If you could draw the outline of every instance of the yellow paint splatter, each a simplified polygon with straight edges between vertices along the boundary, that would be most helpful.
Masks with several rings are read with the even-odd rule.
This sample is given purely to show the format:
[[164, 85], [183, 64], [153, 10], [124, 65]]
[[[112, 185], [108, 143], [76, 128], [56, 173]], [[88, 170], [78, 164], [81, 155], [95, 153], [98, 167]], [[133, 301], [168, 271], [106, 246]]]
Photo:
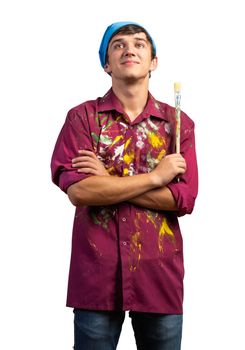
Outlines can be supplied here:
[[112, 145], [116, 145], [114, 144], [116, 143], [121, 139], [124, 137], [121, 135], [119, 135], [115, 137], [112, 143]]
[[146, 216], [147, 214], [147, 223], [150, 222], [154, 225], [155, 229], [156, 227], [156, 219], [155, 221], [157, 213], [156, 214], [150, 211], [147, 211]]
[[132, 235], [131, 239], [132, 247], [132, 251], [136, 252], [134, 251], [137, 249], [141, 250], [142, 246], [140, 242], [140, 234], [141, 233], [137, 232], [136, 233]]
[[124, 149], [126, 150], [130, 143], [131, 143], [132, 137], [131, 137], [125, 142]]
[[137, 232], [131, 236], [131, 238], [130, 249], [132, 254], [131, 259], [130, 270], [131, 272], [136, 271], [137, 268], [140, 260], [141, 258], [141, 253], [142, 245], [140, 239], [140, 234], [141, 233]]
[[165, 156], [166, 152], [165, 148], [164, 150], [163, 148], [158, 155], [157, 158], [159, 161]]
[[132, 162], [134, 158], [134, 152], [132, 149], [130, 152], [125, 154], [123, 158], [124, 162], [127, 164], [133, 163]]
[[129, 268], [131, 272], [137, 271], [136, 270], [139, 264], [141, 257], [142, 244], [141, 239], [141, 233], [139, 227], [140, 213], [136, 213], [135, 224], [135, 226], [137, 230], [136, 232], [132, 234], [131, 238], [130, 247], [131, 254]]
[[124, 168], [123, 170], [123, 174], [124, 176], [128, 175], [129, 171], [129, 169], [128, 168]]
[[175, 239], [174, 233], [173, 232], [169, 226], [166, 218], [164, 218], [161, 224], [159, 232], [159, 236], [158, 241], [159, 251], [162, 252], [164, 251], [163, 242], [164, 236], [167, 235], [173, 240]]
[[158, 148], [162, 146], [164, 143], [165, 145], [165, 140], [161, 137], [154, 133], [150, 131], [148, 133], [148, 140], [150, 144], [151, 144], [153, 148]]

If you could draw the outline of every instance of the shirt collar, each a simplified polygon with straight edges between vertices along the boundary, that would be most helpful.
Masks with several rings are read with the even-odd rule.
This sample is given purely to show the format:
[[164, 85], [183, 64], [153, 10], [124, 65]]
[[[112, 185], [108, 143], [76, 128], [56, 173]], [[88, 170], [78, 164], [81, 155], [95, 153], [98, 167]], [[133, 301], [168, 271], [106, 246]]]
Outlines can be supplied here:
[[[167, 105], [158, 101], [149, 93], [148, 101], [144, 110], [142, 113], [142, 117], [146, 118], [150, 116], [153, 116], [164, 120], [169, 121], [169, 116], [167, 112], [166, 107]], [[120, 113], [124, 113], [122, 106], [119, 100], [111, 88], [103, 97], [99, 99], [98, 104], [98, 112], [102, 112], [111, 110], [115, 110]]]

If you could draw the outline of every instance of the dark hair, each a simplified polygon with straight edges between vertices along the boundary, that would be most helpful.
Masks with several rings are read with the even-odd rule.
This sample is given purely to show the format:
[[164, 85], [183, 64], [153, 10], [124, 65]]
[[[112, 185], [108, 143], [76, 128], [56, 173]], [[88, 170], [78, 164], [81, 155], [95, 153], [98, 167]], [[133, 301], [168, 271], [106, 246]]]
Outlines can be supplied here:
[[[142, 27], [138, 25], [133, 24], [129, 24], [122, 27], [115, 32], [110, 39], [109, 43], [110, 43], [113, 37], [119, 34], [128, 35], [132, 35], [137, 33], [141, 33], [141, 32], [145, 33], [146, 37], [149, 42], [151, 46], [151, 53], [152, 59], [156, 56], [152, 41], [151, 37], [150, 36], [146, 30]], [[109, 44], [108, 44], [106, 56], [106, 62], [108, 62], [108, 50]]]

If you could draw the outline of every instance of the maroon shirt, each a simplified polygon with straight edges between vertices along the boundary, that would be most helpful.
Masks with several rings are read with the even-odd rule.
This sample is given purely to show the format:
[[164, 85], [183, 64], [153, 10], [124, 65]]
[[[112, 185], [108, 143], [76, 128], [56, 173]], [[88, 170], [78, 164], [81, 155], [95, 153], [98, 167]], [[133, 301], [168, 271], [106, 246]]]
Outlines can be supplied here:
[[[197, 194], [197, 169], [194, 134], [194, 123], [187, 115], [181, 112], [181, 152], [187, 163], [187, 170], [179, 182], [175, 181], [167, 184], [177, 202], [178, 212], [156, 211], [139, 207], [126, 202], [108, 206], [89, 206], [77, 207], [74, 220], [71, 261], [68, 288], [67, 306], [95, 310], [124, 310], [176, 314], [182, 314], [184, 266], [183, 262], [182, 239], [177, 217], [192, 212]], [[148, 102], [143, 112], [132, 122], [125, 114], [119, 101], [111, 89], [103, 98], [86, 102], [70, 110], [55, 147], [51, 163], [53, 180], [65, 193], [70, 185], [92, 175], [79, 173], [71, 165], [72, 158], [77, 157], [79, 148], [93, 151], [104, 164], [110, 174], [116, 176], [129, 176], [150, 172], [166, 154], [174, 153], [174, 108], [157, 101], [149, 94]]]

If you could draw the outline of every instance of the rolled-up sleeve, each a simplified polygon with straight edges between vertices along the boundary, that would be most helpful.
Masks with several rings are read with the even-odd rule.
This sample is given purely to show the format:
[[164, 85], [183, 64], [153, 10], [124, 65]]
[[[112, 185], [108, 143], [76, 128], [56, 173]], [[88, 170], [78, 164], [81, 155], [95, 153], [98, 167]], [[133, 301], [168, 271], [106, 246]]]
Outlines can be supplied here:
[[190, 214], [193, 210], [198, 191], [198, 171], [196, 153], [195, 141], [194, 124], [192, 120], [182, 112], [181, 117], [181, 121], [182, 125], [181, 130], [181, 142], [180, 151], [183, 157], [186, 159], [187, 169], [184, 175], [180, 176], [179, 182], [175, 181], [171, 182], [167, 186], [171, 191], [173, 195], [177, 205], [178, 211], [178, 216], [182, 216], [186, 214]]
[[82, 111], [78, 111], [73, 109], [68, 112], [67, 117], [58, 137], [53, 153], [51, 161], [51, 166], [52, 180], [56, 185], [60, 187], [62, 191], [67, 192], [68, 187], [72, 184], [76, 182], [80, 181], [92, 175], [78, 173], [76, 169], [72, 167], [72, 159], [78, 155], [78, 149], [84, 149], [93, 151], [93, 147], [91, 139], [91, 132], [90, 132], [85, 109]]

